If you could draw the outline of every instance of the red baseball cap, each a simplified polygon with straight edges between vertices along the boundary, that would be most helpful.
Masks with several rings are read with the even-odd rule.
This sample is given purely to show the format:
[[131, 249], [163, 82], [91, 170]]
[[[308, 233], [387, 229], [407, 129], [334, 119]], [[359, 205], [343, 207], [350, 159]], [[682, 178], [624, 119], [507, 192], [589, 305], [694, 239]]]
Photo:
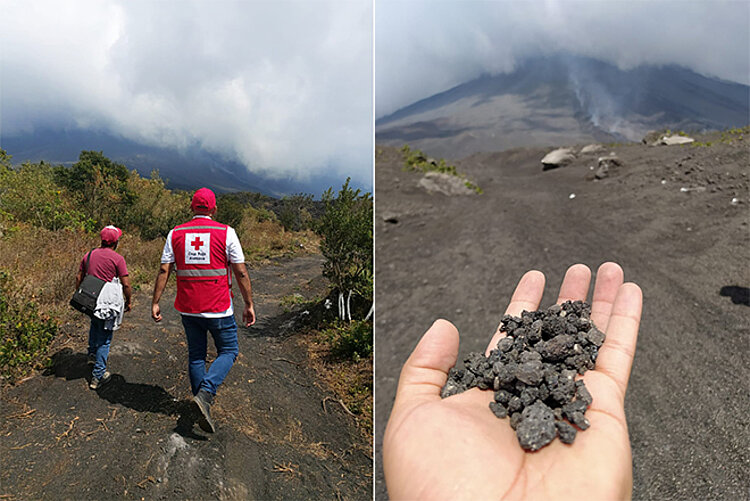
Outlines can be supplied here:
[[210, 189], [206, 188], [199, 188], [195, 193], [192, 199], [191, 207], [194, 211], [198, 210], [207, 211], [213, 210], [216, 206], [216, 201], [215, 194]]
[[100, 234], [102, 242], [108, 243], [109, 244], [117, 242], [121, 235], [122, 235], [122, 231], [118, 228], [112, 225], [108, 225], [101, 230]]

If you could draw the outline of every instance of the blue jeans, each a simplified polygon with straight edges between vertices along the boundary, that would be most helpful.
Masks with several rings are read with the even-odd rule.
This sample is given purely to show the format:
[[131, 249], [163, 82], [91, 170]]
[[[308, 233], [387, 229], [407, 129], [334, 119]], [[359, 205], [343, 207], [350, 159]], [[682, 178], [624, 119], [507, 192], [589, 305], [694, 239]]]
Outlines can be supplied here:
[[113, 330], [105, 329], [104, 326], [105, 321], [94, 317], [91, 320], [91, 324], [89, 332], [88, 349], [88, 353], [95, 355], [96, 359], [92, 372], [92, 376], [96, 378], [101, 378], [106, 369], [110, 346], [113, 334]]
[[[239, 352], [237, 334], [237, 327], [233, 315], [219, 318], [205, 318], [182, 315], [182, 322], [185, 329], [187, 339], [189, 356], [189, 374], [192, 392], [194, 396], [202, 389], [208, 391], [211, 395], [215, 395], [218, 387], [223, 382], [230, 370]], [[207, 342], [207, 331], [212, 334], [218, 355], [207, 371], [206, 366]]]

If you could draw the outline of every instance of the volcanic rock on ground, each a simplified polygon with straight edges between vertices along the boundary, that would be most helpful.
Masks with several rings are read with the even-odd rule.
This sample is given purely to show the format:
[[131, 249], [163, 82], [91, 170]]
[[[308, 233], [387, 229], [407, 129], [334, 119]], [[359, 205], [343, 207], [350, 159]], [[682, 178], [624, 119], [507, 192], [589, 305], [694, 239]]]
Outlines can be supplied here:
[[440, 193], [448, 196], [461, 195], [473, 195], [475, 192], [467, 186], [465, 180], [456, 176], [448, 174], [436, 172], [427, 172], [419, 182], [419, 186], [431, 193]]
[[664, 145], [675, 145], [686, 144], [694, 142], [694, 139], [686, 136], [674, 135], [669, 136], [664, 136], [660, 139], [659, 144]]
[[559, 148], [547, 154], [541, 161], [544, 170], [548, 170], [564, 166], [569, 164], [576, 158], [571, 148]]
[[599, 152], [599, 151], [603, 150], [603, 146], [599, 144], [591, 144], [583, 147], [580, 151], [581, 154], [586, 154]]

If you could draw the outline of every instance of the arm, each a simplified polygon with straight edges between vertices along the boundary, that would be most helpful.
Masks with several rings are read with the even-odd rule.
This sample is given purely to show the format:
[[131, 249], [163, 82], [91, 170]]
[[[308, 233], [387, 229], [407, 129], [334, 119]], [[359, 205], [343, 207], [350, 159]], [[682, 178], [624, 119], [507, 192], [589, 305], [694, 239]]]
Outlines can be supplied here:
[[76, 290], [79, 287], [84, 277], [83, 272], [81, 268], [79, 268], [79, 269], [76, 276]]
[[125, 307], [124, 311], [127, 312], [131, 311], [131, 305], [132, 289], [130, 279], [128, 275], [123, 276], [119, 277], [122, 285], [123, 292], [125, 299]]
[[159, 302], [166, 285], [169, 275], [174, 267], [174, 263], [162, 263], [156, 278], [152, 300], [152, 317], [156, 322], [160, 322], [162, 320], [162, 316], [160, 312]]
[[243, 320], [246, 327], [248, 327], [254, 324], [256, 320], [252, 296], [251, 284], [245, 263], [231, 263], [232, 271], [234, 272], [235, 278], [239, 286], [245, 305], [243, 313]]

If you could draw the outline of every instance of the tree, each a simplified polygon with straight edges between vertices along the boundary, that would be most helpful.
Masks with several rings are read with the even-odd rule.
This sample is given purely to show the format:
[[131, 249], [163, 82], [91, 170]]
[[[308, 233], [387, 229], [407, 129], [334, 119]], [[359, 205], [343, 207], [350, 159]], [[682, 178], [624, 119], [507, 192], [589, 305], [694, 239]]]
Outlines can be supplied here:
[[4, 151], [0, 150], [0, 215], [11, 220], [28, 222], [33, 225], [53, 230], [65, 228], [91, 230], [94, 226], [93, 222], [84, 212], [79, 209], [74, 199], [70, 197], [66, 190], [55, 183], [51, 166], [42, 162], [35, 164], [27, 162], [16, 168], [9, 167], [10, 156], [5, 156], [9, 162], [4, 162], [3, 155]]
[[61, 166], [56, 168], [54, 172], [56, 181], [65, 187], [76, 196], [83, 211], [94, 219], [100, 225], [118, 221], [127, 216], [127, 212], [133, 205], [137, 197], [128, 187], [129, 171], [124, 165], [114, 162], [108, 158], [100, 151], [82, 151], [79, 156], [79, 160], [69, 170]]
[[5, 171], [11, 169], [12, 165], [12, 156], [8, 154], [6, 150], [0, 148], [0, 170]]
[[131, 171], [128, 183], [128, 191], [137, 194], [137, 202], [131, 206], [124, 217], [118, 221], [122, 224], [140, 232], [141, 238], [148, 240], [159, 238], [165, 238], [172, 228], [190, 218], [190, 194], [183, 192], [176, 193], [167, 189], [157, 170], [151, 172], [150, 179], [143, 178], [135, 171]]
[[242, 221], [244, 209], [244, 207], [234, 195], [220, 195], [217, 202], [217, 207], [216, 220], [235, 228], [239, 227]]
[[[352, 294], [356, 293], [371, 301], [372, 297], [373, 255], [373, 205], [370, 193], [362, 193], [349, 187], [349, 177], [335, 198], [331, 187], [323, 194], [322, 199], [325, 205], [325, 212], [316, 225], [316, 232], [322, 237], [321, 252], [327, 260], [324, 266], [324, 274], [332, 283], [339, 295], [339, 318], [351, 320], [350, 302]], [[348, 294], [345, 302], [344, 292]]]
[[310, 212], [313, 196], [301, 193], [289, 197], [285, 196], [282, 200], [282, 207], [279, 214], [279, 220], [283, 227], [288, 231], [301, 231], [309, 228], [312, 222], [312, 218]]

